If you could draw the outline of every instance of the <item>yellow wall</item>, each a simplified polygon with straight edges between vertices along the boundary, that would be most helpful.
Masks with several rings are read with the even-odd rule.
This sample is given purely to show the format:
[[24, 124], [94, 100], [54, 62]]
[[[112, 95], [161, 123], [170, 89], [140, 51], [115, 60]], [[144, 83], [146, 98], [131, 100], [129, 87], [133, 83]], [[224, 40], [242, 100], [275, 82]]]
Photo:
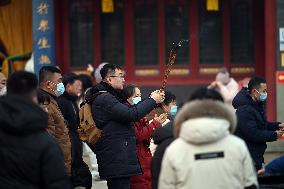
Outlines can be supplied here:
[[[32, 51], [32, 0], [11, 0], [10, 4], [4, 6], [0, 6], [0, 39], [4, 44], [6, 48], [9, 55], [10, 56], [14, 55], [27, 53]], [[24, 69], [24, 63], [17, 62], [14, 64], [14, 70]], [[7, 65], [3, 65], [3, 72], [7, 71]]]

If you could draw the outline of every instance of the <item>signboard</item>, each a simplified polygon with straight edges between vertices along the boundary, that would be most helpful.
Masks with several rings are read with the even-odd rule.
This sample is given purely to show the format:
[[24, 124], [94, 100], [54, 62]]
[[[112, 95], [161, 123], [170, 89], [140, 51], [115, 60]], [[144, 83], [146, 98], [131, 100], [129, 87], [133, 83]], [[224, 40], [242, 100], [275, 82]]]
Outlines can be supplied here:
[[276, 75], [277, 84], [279, 84], [284, 85], [284, 72], [282, 71], [278, 71]]
[[102, 5], [101, 3], [102, 7], [102, 12], [105, 13], [113, 13], [114, 11], [114, 4], [113, 0], [102, 0]]
[[53, 0], [33, 0], [33, 5], [32, 9], [33, 13], [33, 43], [34, 65], [34, 71], [38, 76], [38, 73], [41, 67], [46, 65], [53, 66], [55, 65], [55, 53], [54, 30], [54, 9]]
[[280, 51], [284, 51], [284, 28], [279, 28], [279, 47]]

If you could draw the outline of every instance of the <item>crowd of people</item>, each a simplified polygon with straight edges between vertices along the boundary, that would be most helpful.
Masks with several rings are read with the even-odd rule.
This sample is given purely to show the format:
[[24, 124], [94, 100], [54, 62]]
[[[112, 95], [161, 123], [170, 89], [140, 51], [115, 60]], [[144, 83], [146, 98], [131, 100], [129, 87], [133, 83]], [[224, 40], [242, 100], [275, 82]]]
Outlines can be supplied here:
[[[257, 175], [283, 174], [284, 170], [284, 158], [280, 157], [266, 166], [263, 158], [266, 148], [266, 142], [276, 141], [284, 134], [284, 124], [279, 122], [267, 122], [265, 108], [265, 102], [268, 96], [267, 85], [265, 79], [257, 77], [251, 79], [241, 87], [229, 74], [228, 70], [221, 68], [215, 79], [208, 87], [202, 87], [192, 93], [181, 106], [177, 106], [177, 97], [170, 91], [155, 90], [149, 94], [141, 94], [140, 88], [134, 84], [125, 83], [125, 72], [121, 67], [108, 63], [102, 63], [95, 71], [92, 67], [88, 68], [97, 81], [94, 85], [90, 76], [72, 73], [62, 74], [58, 67], [48, 66], [42, 67], [37, 75], [31, 72], [23, 71], [14, 72], [6, 81], [6, 77], [0, 72], [0, 188], [46, 188], [53, 189], [60, 188], [91, 189], [94, 176], [93, 167], [97, 167], [98, 177], [107, 181], [108, 189], [159, 189], [212, 188], [254, 189], [259, 187]], [[87, 144], [82, 142], [78, 133], [80, 104], [86, 99], [91, 105], [92, 111], [92, 117], [97, 127], [102, 131], [101, 136], [95, 144]], [[85, 150], [91, 155], [89, 167], [84, 161], [83, 155]]]

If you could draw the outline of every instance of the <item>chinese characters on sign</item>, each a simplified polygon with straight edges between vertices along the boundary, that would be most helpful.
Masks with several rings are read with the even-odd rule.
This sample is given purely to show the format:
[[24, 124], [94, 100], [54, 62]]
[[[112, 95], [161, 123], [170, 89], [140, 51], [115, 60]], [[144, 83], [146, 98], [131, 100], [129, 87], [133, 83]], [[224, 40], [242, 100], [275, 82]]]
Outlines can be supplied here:
[[37, 13], [42, 14], [48, 14], [48, 7], [49, 7], [47, 3], [41, 3], [37, 8]]
[[35, 72], [37, 75], [39, 70], [42, 66], [47, 65], [55, 65], [55, 61], [54, 30], [54, 19], [53, 0], [33, 0], [33, 42], [34, 64]]
[[51, 63], [49, 57], [46, 55], [41, 55], [40, 60], [40, 64], [50, 64]]
[[45, 38], [47, 37], [42, 37], [44, 38], [40, 38], [38, 42], [38, 45], [39, 49], [48, 48], [50, 48], [50, 45], [48, 43], [48, 39]]
[[40, 19], [40, 23], [38, 29], [39, 30], [42, 32], [45, 32], [48, 28], [49, 30], [48, 24], [48, 20], [43, 20], [45, 19], [41, 20]]

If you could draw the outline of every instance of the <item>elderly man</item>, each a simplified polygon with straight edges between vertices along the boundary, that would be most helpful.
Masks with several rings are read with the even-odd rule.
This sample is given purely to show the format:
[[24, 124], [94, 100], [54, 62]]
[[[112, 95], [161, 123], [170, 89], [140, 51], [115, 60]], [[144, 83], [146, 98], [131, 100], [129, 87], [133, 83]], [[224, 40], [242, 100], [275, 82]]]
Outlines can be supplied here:
[[67, 124], [69, 131], [71, 141], [72, 149], [72, 165], [71, 163], [72, 171], [72, 183], [74, 187], [85, 187], [86, 189], [90, 189], [92, 186], [92, 181], [91, 174], [87, 166], [83, 160], [82, 155], [82, 142], [79, 137], [77, 130], [79, 125], [79, 109], [77, 103], [77, 101], [81, 92], [82, 87], [82, 83], [79, 78], [75, 73], [68, 73], [63, 76], [63, 83], [65, 88], [65, 92], [59, 97], [57, 101], [61, 111], [64, 117], [68, 124]]

